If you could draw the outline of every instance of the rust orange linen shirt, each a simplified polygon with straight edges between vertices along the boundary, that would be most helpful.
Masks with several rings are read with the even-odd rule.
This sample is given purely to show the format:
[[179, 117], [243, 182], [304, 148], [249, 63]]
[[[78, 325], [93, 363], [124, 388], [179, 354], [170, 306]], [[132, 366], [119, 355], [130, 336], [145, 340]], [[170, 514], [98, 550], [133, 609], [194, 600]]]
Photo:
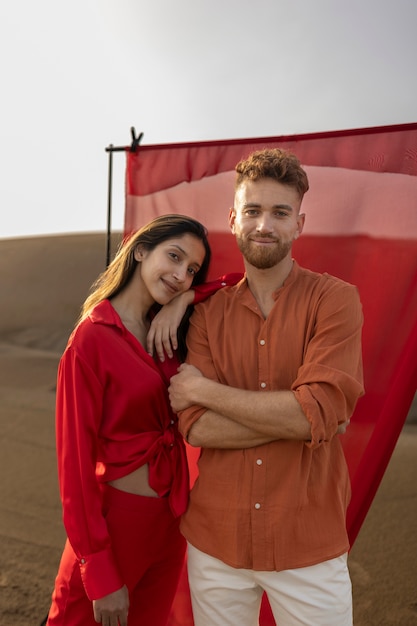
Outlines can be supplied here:
[[[321, 275], [302, 268], [295, 262], [285, 284], [274, 294], [275, 305], [265, 320], [244, 278], [235, 287], [226, 287], [195, 308], [188, 336], [188, 362], [196, 366], [207, 377], [229, 386], [267, 393], [278, 390], [292, 390], [311, 424], [312, 442], [281, 440], [253, 448], [233, 450], [203, 449], [198, 463], [199, 476], [191, 492], [189, 507], [182, 519], [181, 528], [187, 540], [197, 548], [234, 567], [273, 571], [309, 566], [345, 553], [349, 547], [345, 523], [346, 510], [350, 497], [349, 475], [339, 437], [335, 434], [339, 423], [349, 419], [359, 396], [363, 394], [361, 345], [362, 309], [356, 287], [326, 274]], [[180, 430], [186, 438], [192, 425], [204, 412], [205, 408], [193, 406], [179, 414]]]

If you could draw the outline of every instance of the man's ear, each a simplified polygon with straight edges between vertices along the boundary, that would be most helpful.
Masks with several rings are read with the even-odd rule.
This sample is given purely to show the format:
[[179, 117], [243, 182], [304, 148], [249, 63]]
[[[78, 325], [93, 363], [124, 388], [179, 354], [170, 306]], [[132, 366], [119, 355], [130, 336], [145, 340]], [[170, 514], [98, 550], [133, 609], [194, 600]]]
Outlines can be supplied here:
[[294, 239], [298, 239], [298, 238], [301, 234], [303, 230], [305, 221], [305, 214], [300, 213], [297, 217], [297, 222], [298, 226]]
[[230, 228], [232, 233], [234, 234], [234, 225], [236, 217], [236, 212], [233, 206], [229, 211], [228, 222]]

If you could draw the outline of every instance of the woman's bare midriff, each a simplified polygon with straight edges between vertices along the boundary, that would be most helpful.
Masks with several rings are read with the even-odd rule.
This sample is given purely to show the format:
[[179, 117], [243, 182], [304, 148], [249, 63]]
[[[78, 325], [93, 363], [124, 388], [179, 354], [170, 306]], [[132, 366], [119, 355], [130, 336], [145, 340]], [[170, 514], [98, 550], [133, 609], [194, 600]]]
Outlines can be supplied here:
[[122, 491], [138, 495], [150, 497], [159, 497], [157, 493], [149, 486], [148, 471], [148, 465], [144, 465], [126, 476], [108, 482], [109, 485]]

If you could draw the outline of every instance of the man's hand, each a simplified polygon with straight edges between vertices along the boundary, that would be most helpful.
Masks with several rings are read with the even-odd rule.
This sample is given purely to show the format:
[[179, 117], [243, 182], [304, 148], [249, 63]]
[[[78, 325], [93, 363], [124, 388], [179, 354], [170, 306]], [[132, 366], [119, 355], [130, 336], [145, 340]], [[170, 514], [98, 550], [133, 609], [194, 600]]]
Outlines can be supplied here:
[[197, 386], [202, 382], [204, 378], [201, 372], [192, 365], [183, 363], [178, 369], [178, 373], [172, 377], [171, 376], [170, 385], [168, 389], [171, 406], [174, 412], [180, 411], [196, 403], [198, 397]]
[[122, 588], [99, 599], [93, 601], [94, 620], [103, 626], [127, 626], [128, 622], [127, 620], [129, 605], [129, 599], [127, 587], [123, 586]]

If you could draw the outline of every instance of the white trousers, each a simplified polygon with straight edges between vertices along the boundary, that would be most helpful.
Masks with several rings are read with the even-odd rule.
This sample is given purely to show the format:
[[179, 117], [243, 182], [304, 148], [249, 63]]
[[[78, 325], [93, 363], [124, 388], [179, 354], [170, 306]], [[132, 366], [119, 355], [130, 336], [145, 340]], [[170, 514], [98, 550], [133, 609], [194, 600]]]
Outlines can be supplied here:
[[231, 567], [188, 544], [188, 570], [194, 621], [195, 626], [258, 626], [260, 607], [263, 592], [266, 592], [277, 626], [352, 626], [352, 593], [351, 582], [347, 566], [347, 554], [313, 566], [277, 572], [248, 570]]

